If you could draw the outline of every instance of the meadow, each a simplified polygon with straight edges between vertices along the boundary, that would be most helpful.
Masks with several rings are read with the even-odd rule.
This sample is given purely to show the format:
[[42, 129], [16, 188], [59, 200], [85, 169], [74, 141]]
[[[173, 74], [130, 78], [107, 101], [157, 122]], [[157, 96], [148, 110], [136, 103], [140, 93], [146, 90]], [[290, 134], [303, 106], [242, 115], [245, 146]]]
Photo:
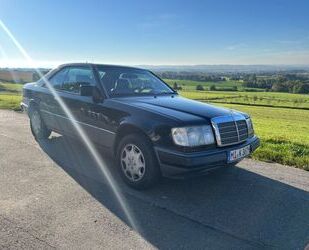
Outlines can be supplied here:
[[21, 96], [22, 90], [22, 84], [8, 83], [0, 83], [0, 108], [5, 109], [11, 109], [16, 110], [20, 109]]
[[[253, 120], [256, 134], [261, 138], [261, 146], [252, 156], [254, 159], [271, 162], [275, 162], [304, 169], [309, 171], [309, 95], [270, 92], [212, 91], [195, 91], [193, 86], [191, 89], [179, 91], [179, 94], [185, 97], [214, 104], [220, 106], [242, 111], [250, 114]], [[21, 99], [21, 94], [22, 84], [0, 83], [0, 108], [13, 109], [18, 110]], [[190, 81], [184, 81], [184, 85], [195, 84]], [[223, 82], [226, 84], [233, 84], [230, 82]], [[206, 83], [210, 85], [215, 83]]]
[[244, 92], [236, 91], [238, 92], [224, 91], [179, 91], [180, 94], [188, 98], [202, 101], [206, 101], [216, 103], [225, 103], [243, 105], [261, 106], [270, 107], [293, 108], [300, 109], [304, 109], [309, 110], [309, 95], [303, 94], [280, 93], [276, 92]]
[[4, 83], [0, 82], [0, 92], [4, 92], [17, 93], [21, 93], [23, 85], [22, 84], [10, 83]]

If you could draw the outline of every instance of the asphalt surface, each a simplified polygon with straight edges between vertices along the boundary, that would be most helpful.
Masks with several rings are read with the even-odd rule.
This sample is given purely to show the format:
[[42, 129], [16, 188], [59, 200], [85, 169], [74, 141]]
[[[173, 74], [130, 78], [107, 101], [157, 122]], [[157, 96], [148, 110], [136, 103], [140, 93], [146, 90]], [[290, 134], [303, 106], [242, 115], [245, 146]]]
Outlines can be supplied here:
[[[240, 249], [303, 249], [309, 241], [309, 172], [275, 164], [257, 162], [252, 160], [245, 160], [236, 167], [192, 179], [180, 180], [164, 180], [155, 188], [145, 191], [136, 191], [126, 187], [115, 172], [115, 182], [119, 184], [123, 203], [128, 213], [122, 209], [102, 174], [81, 142], [56, 135], [39, 145], [32, 137], [26, 115], [10, 111], [0, 111], [0, 248], [28, 248], [121, 249]], [[114, 173], [114, 165], [111, 158], [104, 156], [110, 171]]]

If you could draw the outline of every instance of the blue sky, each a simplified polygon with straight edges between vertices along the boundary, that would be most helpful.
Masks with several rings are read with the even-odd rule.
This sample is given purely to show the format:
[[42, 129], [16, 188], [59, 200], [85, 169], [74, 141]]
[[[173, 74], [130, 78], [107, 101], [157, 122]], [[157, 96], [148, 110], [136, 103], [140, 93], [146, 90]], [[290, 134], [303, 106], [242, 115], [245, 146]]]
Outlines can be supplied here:
[[[178, 1], [174, 0], [138, 1], [113, 1], [97, 0], [80, 1], [63, 0], [59, 1], [43, 0], [0, 0], [0, 19], [7, 27], [34, 60], [42, 67], [64, 62], [79, 61], [135, 65], [147, 64], [154, 65], [232, 64], [309, 64], [309, 0], [304, 0], [287, 1], [283, 0], [231, 0]], [[0, 26], [0, 66], [16, 66], [20, 64], [25, 65], [24, 59]]]

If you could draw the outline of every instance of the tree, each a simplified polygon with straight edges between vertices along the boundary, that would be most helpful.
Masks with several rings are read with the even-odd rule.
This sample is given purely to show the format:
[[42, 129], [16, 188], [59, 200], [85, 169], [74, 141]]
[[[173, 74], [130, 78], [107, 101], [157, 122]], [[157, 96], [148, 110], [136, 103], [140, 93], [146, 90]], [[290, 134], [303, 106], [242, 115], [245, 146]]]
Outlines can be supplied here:
[[288, 86], [286, 84], [279, 82], [275, 83], [272, 85], [272, 91], [277, 92], [289, 92]]
[[211, 91], [216, 91], [216, 86], [215, 85], [211, 85], [209, 89]]
[[173, 84], [173, 88], [174, 90], [178, 90], [178, 86], [177, 82], [174, 82]]
[[205, 88], [201, 85], [197, 85], [196, 88], [196, 90], [201, 91], [205, 90], [203, 89]]
[[309, 85], [308, 83], [298, 82], [293, 86], [293, 93], [297, 93], [308, 94], [309, 92]]

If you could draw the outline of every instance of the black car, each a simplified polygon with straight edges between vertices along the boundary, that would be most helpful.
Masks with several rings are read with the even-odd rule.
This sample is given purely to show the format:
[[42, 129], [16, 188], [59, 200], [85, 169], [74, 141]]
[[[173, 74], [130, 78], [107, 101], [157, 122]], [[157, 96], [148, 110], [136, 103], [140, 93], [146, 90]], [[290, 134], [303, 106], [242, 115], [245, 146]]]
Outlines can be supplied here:
[[150, 71], [131, 67], [91, 64], [65, 64], [50, 72], [37, 82], [26, 84], [23, 89], [23, 100], [21, 104], [22, 108], [28, 111], [32, 133], [37, 140], [48, 138], [52, 131], [79, 138], [82, 132], [92, 142], [100, 145], [113, 154], [116, 158], [119, 171], [125, 182], [136, 188], [145, 188], [154, 184], [160, 176], [179, 177], [188, 174], [199, 174], [216, 168], [234, 165], [255, 150], [259, 145], [259, 140], [254, 134], [253, 126], [250, 118], [247, 114], [187, 99], [180, 96], [162, 80]]

